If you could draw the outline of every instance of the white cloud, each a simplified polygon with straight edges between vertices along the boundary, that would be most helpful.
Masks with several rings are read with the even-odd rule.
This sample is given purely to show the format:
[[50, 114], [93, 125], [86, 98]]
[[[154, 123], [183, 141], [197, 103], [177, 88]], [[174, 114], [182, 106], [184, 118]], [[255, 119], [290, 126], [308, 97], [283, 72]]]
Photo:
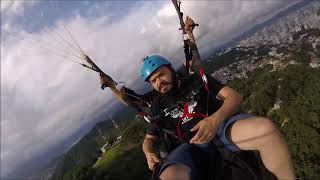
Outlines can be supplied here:
[[169, 3], [165, 5], [157, 12], [157, 16], [161, 17], [159, 18], [164, 17], [168, 17], [177, 16], [176, 10], [173, 8], [172, 4], [169, 4]]
[[26, 8], [29, 8], [38, 2], [36, 1], [25, 1], [13, 0], [7, 1], [5, 0], [0, 2], [1, 3], [1, 7], [0, 12], [5, 15], [12, 16], [22, 15]]
[[0, 1], [0, 5], [1, 9], [0, 8], [1, 18], [1, 39], [5, 39], [9, 34], [14, 34], [18, 32], [21, 27], [21, 24], [15, 22], [16, 19], [23, 16], [26, 10], [30, 10], [35, 5], [39, 3], [39, 1], [29, 1], [9, 0], [2, 0], [4, 1]]
[[[21, 165], [64, 143], [66, 148], [85, 133], [80, 130], [87, 129], [98, 121], [97, 117], [117, 103], [109, 90], [101, 91], [99, 87], [98, 75], [72, 62], [62, 61], [52, 52], [48, 52], [48, 49], [55, 52], [63, 53], [60, 48], [66, 49], [70, 46], [62, 41], [57, 50], [57, 32], [67, 38], [68, 34], [63, 28], [62, 24], [66, 25], [81, 46], [101, 68], [112, 75], [116, 80], [125, 81], [128, 86], [139, 90], [145, 84], [140, 78], [139, 72], [141, 57], [154, 53], [161, 54], [172, 59], [175, 65], [180, 65], [184, 56], [182, 48], [181, 34], [178, 30], [179, 26], [178, 18], [171, 3], [138, 1], [133, 11], [116, 21], [109, 18], [109, 13], [95, 19], [91, 17], [76, 16], [68, 20], [62, 20], [53, 27], [54, 31], [42, 31], [36, 34], [30, 34], [15, 24], [9, 24], [17, 30], [1, 42], [1, 166], [1, 174], [6, 175]], [[184, 10], [200, 25], [195, 31], [201, 53], [206, 53], [252, 27], [262, 19], [269, 18], [283, 8], [290, 6], [294, 2], [262, 1], [242, 1], [183, 1]], [[0, 11], [4, 12], [19, 15], [22, 11], [22, 4], [6, 4]], [[60, 148], [55, 154], [49, 154], [48, 158], [53, 157], [65, 150]], [[42, 165], [44, 161], [39, 161], [34, 165]], [[68, 55], [66, 59], [71, 59], [73, 55]], [[77, 138], [70, 140], [77, 133]], [[92, 11], [100, 7], [94, 6]]]

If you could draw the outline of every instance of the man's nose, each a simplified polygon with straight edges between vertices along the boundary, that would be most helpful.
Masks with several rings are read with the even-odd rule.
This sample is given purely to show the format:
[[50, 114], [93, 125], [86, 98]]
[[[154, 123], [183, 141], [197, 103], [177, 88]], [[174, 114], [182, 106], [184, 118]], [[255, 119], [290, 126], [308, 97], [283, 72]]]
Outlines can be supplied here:
[[161, 81], [158, 77], [156, 80], [156, 84], [159, 89], [161, 82]]

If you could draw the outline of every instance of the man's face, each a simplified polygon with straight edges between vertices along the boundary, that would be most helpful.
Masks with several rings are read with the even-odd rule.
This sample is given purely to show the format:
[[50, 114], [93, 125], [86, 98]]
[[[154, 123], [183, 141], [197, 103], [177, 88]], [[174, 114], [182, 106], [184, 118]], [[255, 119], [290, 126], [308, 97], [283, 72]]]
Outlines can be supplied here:
[[172, 88], [174, 84], [173, 83], [173, 79], [171, 70], [166, 66], [162, 66], [159, 68], [150, 76], [149, 81], [155, 90], [161, 93], [167, 93]]

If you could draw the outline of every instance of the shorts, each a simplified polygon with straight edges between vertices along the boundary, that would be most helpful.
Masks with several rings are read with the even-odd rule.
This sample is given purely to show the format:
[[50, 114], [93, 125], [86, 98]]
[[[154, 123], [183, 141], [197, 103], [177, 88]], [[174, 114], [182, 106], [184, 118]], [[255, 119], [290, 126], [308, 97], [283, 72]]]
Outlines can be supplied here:
[[[195, 164], [192, 159], [190, 148], [192, 145], [185, 143], [181, 145], [180, 145], [169, 154], [161, 168], [160, 171], [159, 175], [162, 173], [165, 168], [171, 165], [176, 164], [187, 166], [189, 170], [189, 175], [191, 179], [192, 180], [196, 179], [196, 175], [195, 173], [196, 169]], [[217, 131], [217, 135], [222, 142], [224, 144], [226, 148], [233, 152], [235, 152], [240, 151], [239, 147], [236, 146], [236, 145], [229, 141], [226, 135], [226, 131], [229, 126], [233, 123], [238, 120], [254, 117], [253, 115], [245, 114], [238, 114], [236, 115], [231, 117], [223, 122], [219, 127]], [[210, 144], [208, 143], [206, 144], [195, 145], [207, 151], [210, 151]]]

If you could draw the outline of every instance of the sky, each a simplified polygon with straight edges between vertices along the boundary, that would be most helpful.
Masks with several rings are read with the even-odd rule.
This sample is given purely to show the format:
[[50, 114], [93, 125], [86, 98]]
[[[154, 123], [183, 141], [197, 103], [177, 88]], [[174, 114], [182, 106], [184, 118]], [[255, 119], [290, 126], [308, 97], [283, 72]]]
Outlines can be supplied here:
[[[106, 119], [107, 115], [121, 106], [112, 95], [108, 89], [100, 90], [99, 75], [71, 61], [81, 62], [79, 47], [87, 54], [108, 74], [118, 81], [123, 81], [125, 85], [141, 93], [150, 86], [141, 80], [139, 72], [142, 58], [151, 54], [160, 54], [170, 59], [176, 68], [183, 63], [183, 46], [178, 17], [171, 2], [164, 0], [160, 1], [32, 1], [1, 1], [1, 178], [17, 178], [26, 176], [43, 166], [67, 150], [75, 142], [89, 131], [96, 123]], [[182, 11], [193, 18], [199, 25], [194, 31], [200, 54], [208, 54], [220, 46], [252, 28], [257, 24], [262, 23], [276, 15], [280, 11], [285, 10], [301, 1], [287, 0], [256, 0], [235, 0], [231, 1], [183, 1]]]

